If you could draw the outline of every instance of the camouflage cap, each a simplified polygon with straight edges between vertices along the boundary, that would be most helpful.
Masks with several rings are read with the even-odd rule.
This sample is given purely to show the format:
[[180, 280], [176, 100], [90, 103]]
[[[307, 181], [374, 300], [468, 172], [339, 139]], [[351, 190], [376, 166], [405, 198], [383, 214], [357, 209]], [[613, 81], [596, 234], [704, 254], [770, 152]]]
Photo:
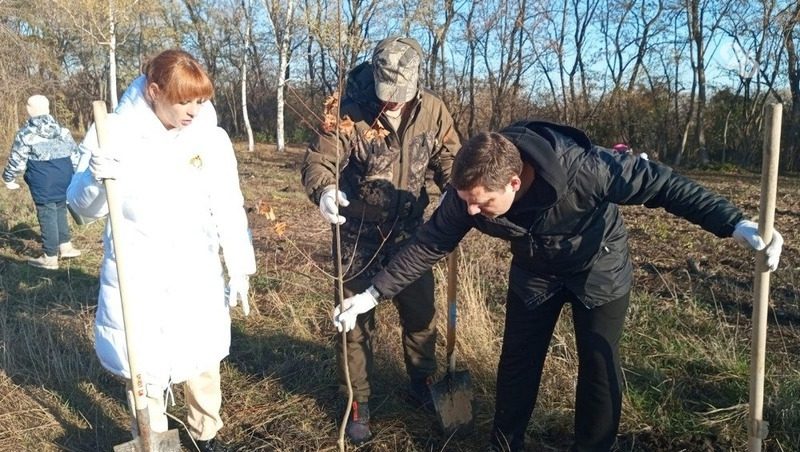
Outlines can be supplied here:
[[372, 61], [376, 95], [381, 101], [402, 103], [407, 102], [414, 98], [418, 92], [419, 72], [421, 57], [421, 48], [417, 41], [412, 38], [398, 37], [384, 39], [378, 43], [373, 53]]

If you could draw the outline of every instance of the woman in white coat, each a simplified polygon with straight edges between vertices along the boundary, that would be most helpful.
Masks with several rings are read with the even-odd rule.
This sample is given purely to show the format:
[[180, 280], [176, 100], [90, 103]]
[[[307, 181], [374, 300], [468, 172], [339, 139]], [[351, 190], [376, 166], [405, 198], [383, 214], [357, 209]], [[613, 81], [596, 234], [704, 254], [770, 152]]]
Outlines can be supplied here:
[[[125, 94], [116, 112], [108, 116], [109, 145], [99, 151], [95, 131], [91, 127], [82, 146], [85, 151], [68, 191], [68, 203], [82, 216], [96, 218], [105, 216], [108, 211], [102, 179], [115, 179], [124, 219], [119, 235], [126, 241], [126, 271], [131, 287], [126, 287], [126, 304], [136, 310], [136, 343], [139, 370], [144, 374], [152, 430], [158, 432], [167, 431], [166, 404], [172, 383], [184, 383], [189, 432], [204, 452], [225, 450], [215, 436], [222, 426], [219, 362], [228, 355], [231, 335], [229, 310], [240, 298], [246, 315], [248, 311], [248, 276], [257, 270], [239, 184], [236, 160], [228, 134], [216, 125], [216, 116], [209, 101], [214, 89], [205, 71], [192, 56], [181, 50], [166, 50], [151, 60]], [[100, 273], [100, 289], [95, 327], [95, 348], [102, 365], [113, 374], [130, 379], [115, 259], [109, 225], [104, 233], [104, 257]], [[226, 288], [219, 250], [221, 247], [229, 280]]]

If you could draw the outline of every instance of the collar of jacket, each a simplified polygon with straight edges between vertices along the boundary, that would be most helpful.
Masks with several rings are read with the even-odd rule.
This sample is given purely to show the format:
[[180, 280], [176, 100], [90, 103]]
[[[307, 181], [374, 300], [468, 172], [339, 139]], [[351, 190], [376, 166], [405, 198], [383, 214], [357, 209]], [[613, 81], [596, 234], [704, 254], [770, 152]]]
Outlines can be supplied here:
[[210, 100], [205, 102], [189, 127], [166, 130], [156, 115], [145, 95], [146, 79], [145, 75], [140, 75], [131, 83], [122, 96], [114, 113], [131, 121], [134, 127], [138, 127], [143, 137], [147, 137], [164, 133], [168, 133], [176, 136], [184, 130], [200, 127], [207, 128], [213, 128], [217, 126], [217, 119], [215, 110]]
[[61, 132], [61, 128], [53, 117], [49, 114], [33, 116], [27, 120], [26, 128], [27, 128], [26, 132], [37, 136], [50, 139], [58, 137]]
[[536, 209], [543, 209], [552, 206], [566, 193], [570, 178], [564, 153], [571, 147], [575, 145], [586, 151], [592, 147], [591, 142], [584, 132], [575, 128], [559, 124], [542, 121], [532, 121], [524, 120], [512, 124], [499, 132], [517, 146], [521, 153], [524, 161], [528, 162], [534, 167], [536, 174], [534, 181], [531, 187], [531, 196], [525, 196], [532, 201], [525, 207]]

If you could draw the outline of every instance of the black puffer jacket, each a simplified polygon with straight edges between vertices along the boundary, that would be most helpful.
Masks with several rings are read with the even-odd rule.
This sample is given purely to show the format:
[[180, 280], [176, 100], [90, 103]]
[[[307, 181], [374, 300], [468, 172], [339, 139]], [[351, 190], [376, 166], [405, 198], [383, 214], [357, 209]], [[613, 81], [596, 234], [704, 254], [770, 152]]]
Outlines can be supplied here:
[[433, 216], [419, 231], [415, 240], [393, 259], [390, 265], [372, 280], [382, 296], [391, 297], [454, 248], [471, 228], [509, 241], [513, 255], [508, 286], [531, 307], [535, 307], [561, 289], [571, 290], [587, 307], [597, 306], [618, 298], [631, 289], [632, 267], [629, 256], [628, 236], [617, 205], [643, 204], [651, 208], [661, 207], [696, 224], [720, 237], [729, 237], [743, 215], [732, 203], [673, 171], [669, 167], [633, 156], [616, 154], [592, 144], [582, 131], [567, 126], [537, 121], [521, 121], [499, 131], [518, 147], [524, 160], [535, 168], [536, 177], [530, 189], [505, 215], [492, 219], [480, 215], [468, 216], [466, 204], [451, 188]]

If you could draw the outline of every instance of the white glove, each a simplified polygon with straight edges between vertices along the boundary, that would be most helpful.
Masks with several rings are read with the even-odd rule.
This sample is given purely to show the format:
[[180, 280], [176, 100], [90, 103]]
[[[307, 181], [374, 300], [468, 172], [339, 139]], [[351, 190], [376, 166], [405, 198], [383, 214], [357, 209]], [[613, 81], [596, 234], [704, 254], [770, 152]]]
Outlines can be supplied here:
[[240, 300], [241, 298], [242, 310], [245, 316], [249, 315], [250, 310], [248, 298], [249, 286], [249, 277], [246, 275], [238, 275], [230, 277], [226, 291], [226, 305], [230, 308], [237, 306], [239, 298]]
[[355, 327], [357, 316], [370, 311], [378, 304], [376, 297], [370, 292], [376, 290], [371, 287], [368, 290], [344, 300], [343, 303], [345, 309], [342, 313], [338, 305], [333, 312], [333, 323], [339, 332], [349, 332]]
[[319, 206], [322, 215], [330, 224], [342, 224], [346, 221], [345, 217], [339, 215], [339, 212], [337, 204], [337, 193], [338, 195], [338, 205], [345, 207], [349, 205], [349, 201], [344, 193], [333, 188], [329, 188], [322, 193]]
[[5, 182], [5, 185], [7, 189], [12, 190], [16, 190], [20, 188], [20, 185], [14, 181], [13, 180], [10, 182]]
[[736, 224], [732, 237], [740, 243], [757, 251], [765, 249], [768, 270], [773, 271], [777, 269], [783, 244], [783, 240], [782, 236], [777, 230], [773, 230], [773, 239], [767, 247], [758, 232], [758, 224], [752, 221], [747, 220], [743, 220]]
[[111, 157], [105, 154], [93, 153], [90, 159], [89, 166], [90, 171], [98, 181], [105, 179], [114, 179], [118, 176], [119, 161], [117, 158]]

